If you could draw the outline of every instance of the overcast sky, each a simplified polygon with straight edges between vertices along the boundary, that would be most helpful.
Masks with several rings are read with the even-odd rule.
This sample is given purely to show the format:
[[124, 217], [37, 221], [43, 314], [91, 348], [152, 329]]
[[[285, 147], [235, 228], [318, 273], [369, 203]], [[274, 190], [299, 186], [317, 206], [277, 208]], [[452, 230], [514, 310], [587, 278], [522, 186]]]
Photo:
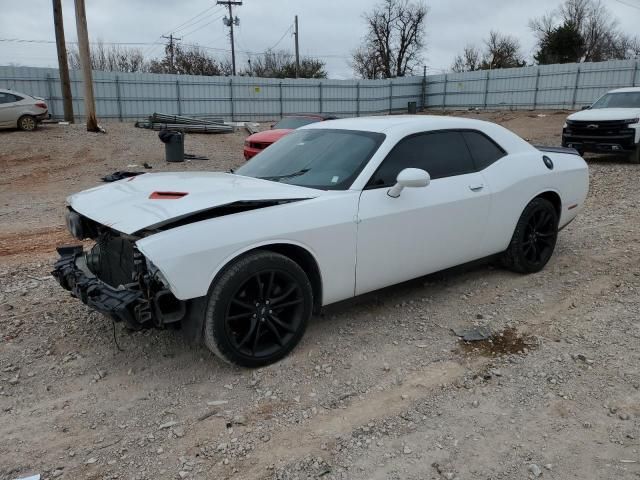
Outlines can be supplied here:
[[[321, 57], [326, 63], [331, 78], [349, 78], [353, 76], [348, 60], [350, 52], [358, 46], [365, 31], [361, 13], [370, 9], [376, 2], [372, 0], [244, 0], [244, 4], [233, 11], [241, 20], [236, 32], [237, 65], [245, 67], [250, 56], [271, 47], [293, 50], [292, 24], [295, 13], [299, 16], [301, 54]], [[226, 10], [215, 4], [215, 0], [86, 0], [88, 25], [91, 41], [100, 39], [106, 42], [141, 42], [140, 48], [149, 56], [162, 55], [161, 35], [173, 32], [185, 42], [209, 47], [214, 56], [230, 56], [227, 29], [221, 22]], [[426, 22], [427, 47], [424, 53], [424, 63], [432, 74], [449, 69], [454, 57], [468, 43], [481, 43], [491, 29], [516, 36], [521, 42], [523, 53], [530, 59], [534, 51], [535, 38], [527, 26], [529, 20], [557, 7], [561, 0], [427, 0], [429, 11]], [[55, 43], [9, 43], [6, 39], [54, 41], [51, 0], [0, 0], [0, 65], [15, 65], [57, 67]], [[640, 0], [602, 0], [617, 18], [623, 31], [636, 33], [640, 24]], [[76, 40], [73, 0], [63, 0], [67, 43]]]

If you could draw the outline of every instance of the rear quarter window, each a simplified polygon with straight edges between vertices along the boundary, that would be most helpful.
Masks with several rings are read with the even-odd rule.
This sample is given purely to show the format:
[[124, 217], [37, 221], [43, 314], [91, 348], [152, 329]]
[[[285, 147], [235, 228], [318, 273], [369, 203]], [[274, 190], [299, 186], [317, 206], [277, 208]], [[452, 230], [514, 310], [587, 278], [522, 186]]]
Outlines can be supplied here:
[[498, 160], [506, 155], [506, 152], [492, 140], [482, 133], [473, 131], [465, 131], [461, 133], [472, 155], [477, 170], [483, 170]]
[[16, 95], [10, 93], [0, 92], [0, 104], [17, 102], [23, 99], [23, 98]]

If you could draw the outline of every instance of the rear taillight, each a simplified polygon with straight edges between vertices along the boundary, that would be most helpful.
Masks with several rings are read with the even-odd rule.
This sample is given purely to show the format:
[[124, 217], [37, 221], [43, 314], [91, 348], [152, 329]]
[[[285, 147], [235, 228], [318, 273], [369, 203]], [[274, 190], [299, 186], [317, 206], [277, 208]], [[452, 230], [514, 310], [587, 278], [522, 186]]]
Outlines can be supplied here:
[[48, 108], [46, 103], [42, 102], [37, 102], [36, 104], [35, 102], [35, 106], [46, 110]]

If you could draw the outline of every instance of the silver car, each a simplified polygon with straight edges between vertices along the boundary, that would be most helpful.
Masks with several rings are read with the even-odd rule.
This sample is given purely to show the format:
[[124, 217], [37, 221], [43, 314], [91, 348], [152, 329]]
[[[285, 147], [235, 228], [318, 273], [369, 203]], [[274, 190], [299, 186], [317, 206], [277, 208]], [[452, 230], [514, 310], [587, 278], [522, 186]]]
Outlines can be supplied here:
[[25, 131], [32, 131], [36, 129], [39, 122], [50, 116], [48, 112], [48, 106], [42, 98], [4, 89], [0, 89], [0, 128], [18, 128]]

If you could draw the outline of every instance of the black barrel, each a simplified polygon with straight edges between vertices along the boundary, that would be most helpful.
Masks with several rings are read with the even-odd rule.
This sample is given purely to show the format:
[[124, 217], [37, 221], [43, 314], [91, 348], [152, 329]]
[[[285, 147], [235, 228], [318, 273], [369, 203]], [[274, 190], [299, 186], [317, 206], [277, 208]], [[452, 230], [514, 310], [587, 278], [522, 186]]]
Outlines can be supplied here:
[[417, 102], [413, 101], [412, 102], [408, 102], [408, 113], [411, 114], [416, 114], [417, 112]]
[[184, 154], [184, 133], [179, 131], [163, 130], [159, 134], [159, 138], [165, 145], [165, 156], [167, 162], [184, 162], [185, 159]]

